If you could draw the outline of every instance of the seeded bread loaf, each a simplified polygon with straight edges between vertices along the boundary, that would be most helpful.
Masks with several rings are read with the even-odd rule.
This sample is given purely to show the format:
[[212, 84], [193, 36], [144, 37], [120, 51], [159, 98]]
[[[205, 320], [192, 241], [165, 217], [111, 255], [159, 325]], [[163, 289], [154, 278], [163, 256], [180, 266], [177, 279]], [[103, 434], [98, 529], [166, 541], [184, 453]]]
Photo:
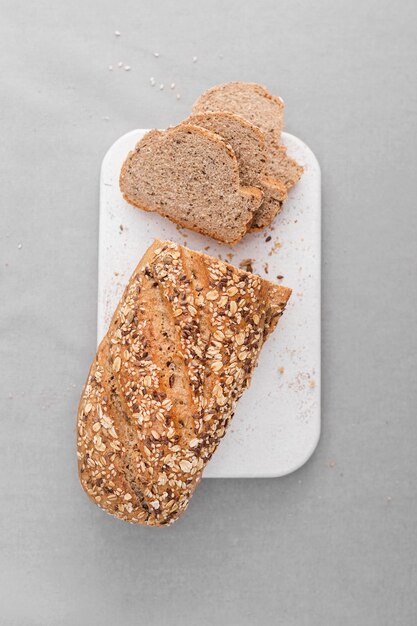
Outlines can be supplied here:
[[241, 185], [254, 186], [262, 190], [264, 197], [261, 206], [255, 211], [252, 222], [249, 226], [249, 230], [256, 230], [270, 223], [280, 210], [283, 202], [287, 196], [286, 186], [267, 169], [268, 157], [263, 133], [255, 126], [240, 116], [229, 112], [209, 112], [190, 116], [185, 122], [196, 126], [200, 126], [214, 132], [222, 137], [224, 141], [230, 145], [237, 158]]
[[241, 187], [237, 160], [233, 151], [220, 136], [203, 128], [186, 123], [164, 131], [151, 131], [142, 138], [123, 164], [120, 177], [120, 188], [126, 200], [137, 207], [149, 211], [155, 211], [181, 225], [210, 236], [225, 243], [236, 243], [244, 236], [256, 210], [262, 202], [263, 194], [257, 187]]
[[126, 521], [154, 526], [166, 525], [175, 521], [186, 508], [205, 466], [215, 451], [233, 415], [237, 400], [248, 386], [263, 343], [275, 327], [292, 290], [271, 283], [214, 258], [189, 250], [171, 242], [155, 241], [139, 263], [128, 284], [94, 360], [80, 401], [77, 426], [79, 475], [82, 486], [93, 501], [108, 513]]

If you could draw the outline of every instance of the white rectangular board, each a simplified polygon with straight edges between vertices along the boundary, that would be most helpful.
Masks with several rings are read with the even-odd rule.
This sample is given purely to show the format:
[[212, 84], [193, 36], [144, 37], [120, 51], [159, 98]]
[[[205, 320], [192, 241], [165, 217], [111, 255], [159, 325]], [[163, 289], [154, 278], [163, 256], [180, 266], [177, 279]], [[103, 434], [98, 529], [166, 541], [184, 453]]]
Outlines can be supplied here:
[[230, 428], [204, 473], [204, 477], [265, 477], [282, 476], [296, 470], [305, 463], [314, 451], [320, 436], [320, 334], [321, 238], [321, 186], [319, 165], [312, 151], [299, 139], [287, 133], [282, 135], [289, 152], [305, 169], [302, 178], [291, 191], [281, 213], [270, 227], [261, 232], [249, 234], [238, 245], [230, 246], [177, 226], [159, 215], [136, 209], [124, 200], [119, 189], [119, 174], [124, 158], [146, 131], [137, 129], [121, 137], [111, 146], [102, 163], [100, 186], [99, 268], [98, 295], [98, 343], [106, 333], [110, 320], [130, 276], [143, 254], [155, 238], [168, 239], [236, 264], [245, 259], [254, 259], [253, 270], [261, 276], [292, 288], [293, 293], [277, 328], [265, 344], [250, 386], [239, 402]]

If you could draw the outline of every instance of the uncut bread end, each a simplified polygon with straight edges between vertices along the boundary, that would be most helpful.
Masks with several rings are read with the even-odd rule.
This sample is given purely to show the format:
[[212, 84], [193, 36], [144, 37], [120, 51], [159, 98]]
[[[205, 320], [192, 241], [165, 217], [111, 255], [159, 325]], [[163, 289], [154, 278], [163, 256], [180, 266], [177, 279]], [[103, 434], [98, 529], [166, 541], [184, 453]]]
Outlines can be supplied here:
[[194, 230], [223, 242], [232, 244], [238, 242], [245, 234], [256, 210], [262, 203], [263, 193], [255, 187], [241, 187], [237, 160], [233, 151], [219, 135], [208, 130], [189, 124], [183, 124], [165, 131], [152, 131], [142, 138], [123, 164], [120, 179], [120, 189], [125, 199], [134, 206], [149, 211], [155, 211], [184, 227]]

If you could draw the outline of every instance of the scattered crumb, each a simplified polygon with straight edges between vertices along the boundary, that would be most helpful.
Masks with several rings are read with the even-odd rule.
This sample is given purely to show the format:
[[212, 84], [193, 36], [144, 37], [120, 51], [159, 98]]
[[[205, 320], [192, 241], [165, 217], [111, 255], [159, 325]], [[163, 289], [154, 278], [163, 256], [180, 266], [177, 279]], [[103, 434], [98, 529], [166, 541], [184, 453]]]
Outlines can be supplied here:
[[114, 33], [114, 34], [116, 37], [120, 37], [121, 35], [120, 31], [116, 30]]
[[299, 371], [296, 375], [288, 384], [289, 389], [290, 389], [297, 393], [304, 393], [309, 387], [310, 389], [310, 385], [312, 378], [312, 374], [315, 374], [313, 369], [312, 373], [305, 371]]
[[120, 224], [119, 226], [120, 232], [123, 232], [124, 228], [123, 224]]
[[336, 465], [336, 461], [334, 460], [332, 460], [328, 462], [328, 465], [330, 468], [334, 468]]
[[119, 61], [118, 64], [117, 64], [119, 68], [123, 67], [123, 65], [124, 65], [122, 61]]
[[255, 261], [256, 260], [252, 258], [248, 258], [241, 261], [240, 260], [239, 267], [242, 269], [248, 272], [253, 272], [253, 264]]
[[124, 68], [125, 71], [129, 71], [131, 70], [131, 66], [127, 65], [125, 65]]
[[18, 243], [17, 247], [19, 250], [22, 249], [23, 244], [22, 243]]
[[299, 221], [296, 219], [295, 218], [294, 223], [297, 223]]
[[264, 271], [267, 275], [269, 272], [269, 265], [267, 262], [263, 265]]
[[234, 257], [234, 254], [232, 253], [227, 253], [226, 256], [230, 262], [231, 261], [232, 261]]
[[104, 116], [101, 118], [105, 121], [109, 121], [110, 118], [108, 116]]
[[204, 247], [204, 250], [207, 251], [210, 249], [210, 246], [208, 245]]
[[164, 84], [161, 83], [159, 86], [159, 89], [162, 90], [164, 89]]
[[312, 379], [309, 383], [309, 387], [312, 389], [314, 389], [316, 387], [316, 383], [315, 380]]
[[119, 272], [115, 271], [114, 272], [114, 276], [117, 276], [115, 277], [119, 276]]
[[302, 292], [297, 292], [296, 295], [298, 297], [302, 297], [303, 293], [302, 295]]
[[280, 280], [284, 279], [284, 276], [282, 275], [277, 275], [277, 279]]
[[386, 498], [386, 502], [388, 503], [391, 502], [392, 498], [391, 496], [387, 496]]
[[283, 367], [279, 367], [278, 370], [277, 370], [280, 375], [283, 375], [285, 371], [285, 368]]
[[193, 56], [192, 60], [194, 64], [195, 63], [196, 63], [198, 59], [198, 58], [197, 56]]
[[267, 242], [271, 241], [272, 237], [271, 236], [267, 236], [265, 240]]
[[175, 85], [176, 86], [174, 82], [170, 84], [170, 88], [173, 89], [175, 89]]
[[181, 99], [181, 96], [178, 92], [176, 95], [176, 99], [179, 100]]
[[268, 256], [272, 256], [276, 251], [282, 247], [282, 246], [281, 242], [277, 239], [273, 245], [270, 251], [269, 250]]
[[160, 52], [154, 52], [153, 55], [154, 53], [154, 57], [158, 58], [160, 56], [159, 53]]
[[109, 71], [112, 71], [113, 69], [113, 65], [109, 65], [108, 68]]
[[154, 77], [150, 77], [150, 82], [151, 86], [154, 86], [155, 84], [155, 79]]

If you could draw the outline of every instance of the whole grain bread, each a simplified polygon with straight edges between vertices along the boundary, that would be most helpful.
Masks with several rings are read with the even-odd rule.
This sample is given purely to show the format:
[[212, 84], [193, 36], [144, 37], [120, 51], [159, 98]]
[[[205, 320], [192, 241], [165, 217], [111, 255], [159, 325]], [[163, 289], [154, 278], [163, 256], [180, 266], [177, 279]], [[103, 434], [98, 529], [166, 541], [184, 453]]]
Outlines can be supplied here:
[[240, 115], [259, 128], [264, 133], [267, 142], [275, 140], [279, 145], [284, 119], [284, 104], [281, 98], [271, 95], [266, 88], [256, 83], [232, 82], [215, 86], [203, 93], [194, 104], [192, 110], [193, 114], [197, 114], [210, 111], [228, 111]]
[[77, 425], [78, 463], [81, 484], [93, 502], [112, 515], [129, 522], [157, 526], [167, 525], [176, 520], [186, 508], [207, 463], [215, 451], [233, 415], [237, 401], [249, 384], [262, 345], [275, 327], [287, 303], [291, 290], [271, 283], [214, 258], [189, 250], [171, 242], [155, 241], [142, 258], [129, 281], [92, 365], [79, 405]]
[[282, 145], [273, 145], [269, 152], [268, 169], [272, 176], [278, 178], [285, 186], [287, 190], [291, 189], [298, 181], [301, 177], [304, 171], [303, 167], [288, 155], [286, 146]]
[[[229, 111], [241, 116], [259, 128], [264, 133], [267, 158], [266, 167], [267, 176], [274, 181], [278, 180], [281, 186], [288, 190], [297, 183], [303, 172], [303, 168], [294, 160], [288, 156], [286, 147], [281, 144], [281, 133], [283, 126], [283, 116], [284, 106], [283, 102], [279, 97], [273, 96], [263, 86], [251, 83], [233, 82], [214, 87], [203, 93], [193, 106], [193, 114], [199, 114], [210, 111]], [[264, 199], [262, 205], [255, 213], [249, 230], [259, 230], [269, 225], [280, 211], [286, 195], [281, 199], [273, 187], [265, 187], [264, 192]]]
[[214, 132], [222, 137], [232, 148], [237, 158], [241, 184], [255, 186], [262, 190], [264, 196], [262, 204], [254, 213], [253, 219], [249, 226], [249, 230], [258, 230], [269, 224], [281, 209], [283, 201], [288, 197], [286, 187], [268, 168], [269, 159], [266, 149], [264, 134], [255, 126], [240, 116], [229, 112], [208, 112], [190, 116], [185, 123], [203, 127]]
[[257, 187], [241, 186], [237, 159], [231, 147], [217, 134], [203, 128], [189, 124], [182, 124], [164, 131], [151, 131], [140, 140], [123, 164], [120, 177], [120, 187], [125, 199], [136, 207], [149, 211], [155, 211], [181, 225], [210, 236], [225, 243], [236, 243], [244, 236], [256, 210], [262, 202], [263, 194]]

